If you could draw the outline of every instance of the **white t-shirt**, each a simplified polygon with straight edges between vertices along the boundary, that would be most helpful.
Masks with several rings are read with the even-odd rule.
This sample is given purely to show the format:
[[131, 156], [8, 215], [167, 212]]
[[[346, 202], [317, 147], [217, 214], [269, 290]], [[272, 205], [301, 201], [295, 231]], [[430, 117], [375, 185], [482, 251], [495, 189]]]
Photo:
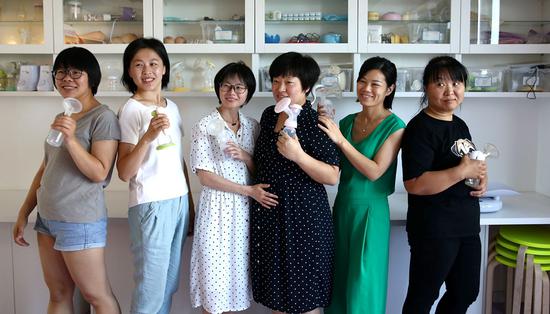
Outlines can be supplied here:
[[[169, 199], [182, 196], [188, 193], [188, 188], [183, 169], [184, 164], [182, 139], [183, 135], [183, 129], [182, 120], [177, 105], [167, 98], [167, 107], [158, 109], [167, 115], [170, 121], [170, 127], [158, 136], [149, 146], [142, 163], [136, 175], [131, 178], [129, 185], [129, 207], [141, 204]], [[136, 145], [147, 130], [153, 113], [157, 106], [145, 105], [134, 99], [130, 98], [124, 106], [119, 110], [119, 120], [121, 131], [121, 142]], [[158, 145], [170, 142], [170, 139], [175, 145], [161, 150], [157, 150]]]

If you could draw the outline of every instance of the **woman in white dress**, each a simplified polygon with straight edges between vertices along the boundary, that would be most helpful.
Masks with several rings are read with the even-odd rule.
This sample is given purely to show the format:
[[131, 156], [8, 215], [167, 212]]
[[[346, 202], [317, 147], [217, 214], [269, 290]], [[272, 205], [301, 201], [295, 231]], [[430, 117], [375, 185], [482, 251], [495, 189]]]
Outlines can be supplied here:
[[244, 310], [251, 306], [252, 296], [249, 263], [249, 210], [251, 197], [267, 208], [277, 206], [277, 196], [265, 191], [267, 184], [252, 184], [251, 174], [255, 171], [251, 155], [260, 129], [257, 121], [240, 113], [240, 108], [249, 101], [254, 93], [256, 85], [253, 73], [243, 62], [227, 64], [217, 73], [214, 80], [216, 94], [221, 105], [194, 126], [192, 134], [191, 163], [192, 171], [197, 174], [203, 187], [196, 218], [191, 260], [190, 293], [193, 307], [202, 307], [204, 313], [220, 313]]

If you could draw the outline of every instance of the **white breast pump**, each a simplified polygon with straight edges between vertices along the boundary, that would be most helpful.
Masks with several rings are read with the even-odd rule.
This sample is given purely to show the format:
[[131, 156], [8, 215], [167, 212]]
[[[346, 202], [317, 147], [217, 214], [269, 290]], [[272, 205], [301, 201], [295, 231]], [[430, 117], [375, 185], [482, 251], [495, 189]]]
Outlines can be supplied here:
[[296, 134], [297, 122], [298, 117], [302, 109], [300, 105], [295, 104], [291, 104], [291, 98], [285, 97], [276, 104], [274, 109], [276, 113], [284, 112], [289, 116], [285, 122], [283, 131], [287, 133], [291, 138]]
[[[81, 102], [77, 99], [73, 98], [66, 98], [63, 100], [64, 114], [65, 116], [69, 116], [74, 113], [78, 113], [82, 110], [82, 106]], [[60, 147], [62, 145], [64, 137], [63, 133], [55, 129], [50, 129], [46, 141], [49, 145], [56, 147]]]
[[341, 97], [342, 95], [343, 86], [345, 86], [345, 76], [341, 75], [343, 71], [337, 65], [332, 65], [326, 73], [322, 74], [319, 80], [320, 83], [315, 85], [312, 90], [313, 98], [312, 105], [315, 104], [318, 97], [318, 111], [323, 111], [323, 113], [331, 118], [334, 118], [335, 112], [335, 108], [331, 100], [326, 97]]
[[208, 134], [216, 138], [219, 146], [225, 157], [229, 157], [225, 153], [225, 149], [228, 147], [227, 142], [231, 140], [231, 137], [227, 133], [225, 129], [225, 122], [220, 118], [215, 118], [210, 121], [207, 126], [206, 130]]
[[[488, 158], [498, 158], [500, 154], [500, 153], [496, 146], [490, 143], [487, 143], [484, 148], [483, 151], [477, 150], [470, 151], [468, 155], [470, 159], [485, 161], [487, 157]], [[468, 178], [465, 180], [465, 184], [471, 187], [477, 187], [481, 181], [477, 178]]]

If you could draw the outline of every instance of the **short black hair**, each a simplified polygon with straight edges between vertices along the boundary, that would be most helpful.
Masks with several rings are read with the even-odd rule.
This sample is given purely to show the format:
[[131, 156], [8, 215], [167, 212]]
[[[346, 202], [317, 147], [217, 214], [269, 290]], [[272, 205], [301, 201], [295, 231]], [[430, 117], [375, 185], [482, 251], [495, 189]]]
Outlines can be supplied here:
[[101, 72], [99, 64], [95, 56], [87, 49], [80, 47], [71, 47], [65, 49], [58, 54], [54, 62], [52, 72], [53, 82], [56, 89], [55, 71], [62, 69], [66, 69], [73, 68], [87, 73], [88, 77], [88, 85], [91, 90], [93, 95], [97, 94], [98, 87], [101, 81]]
[[423, 75], [423, 94], [420, 103], [421, 106], [426, 104], [428, 98], [426, 92], [428, 84], [438, 81], [443, 76], [448, 76], [454, 82], [459, 82], [466, 83], [468, 80], [468, 72], [465, 66], [454, 58], [450, 56], [439, 56], [432, 58], [426, 66]]
[[248, 103], [252, 97], [255, 91], [256, 87], [256, 80], [254, 75], [251, 69], [242, 61], [233, 62], [226, 65], [219, 70], [215, 76], [214, 80], [215, 92], [220, 105], [221, 103], [220, 94], [219, 92], [220, 88], [224, 81], [228, 78], [237, 77], [246, 85], [248, 92], [246, 100], [244, 104]]
[[306, 97], [310, 92], [320, 76], [320, 69], [318, 64], [311, 56], [305, 55], [295, 52], [289, 52], [280, 55], [274, 59], [269, 69], [269, 74], [272, 81], [274, 77], [285, 76], [292, 76], [296, 77], [300, 80], [303, 90], [306, 90]]
[[[374, 70], [379, 70], [384, 76], [388, 87], [396, 84], [397, 76], [397, 70], [395, 64], [387, 59], [382, 57], [376, 56], [368, 59], [363, 63], [361, 67], [357, 78], [357, 82], [363, 78], [369, 71]], [[391, 109], [396, 90], [395, 85], [393, 89], [389, 95], [385, 97], [383, 104], [385, 109]]]
[[137, 91], [137, 87], [133, 80], [128, 73], [131, 65], [132, 60], [139, 50], [144, 49], [151, 49], [157, 53], [163, 62], [166, 70], [162, 78], [162, 88], [164, 88], [168, 85], [170, 76], [170, 65], [169, 58], [164, 45], [162, 42], [155, 38], [145, 38], [141, 37], [131, 42], [125, 49], [123, 57], [123, 69], [122, 82], [126, 89], [133, 94]]

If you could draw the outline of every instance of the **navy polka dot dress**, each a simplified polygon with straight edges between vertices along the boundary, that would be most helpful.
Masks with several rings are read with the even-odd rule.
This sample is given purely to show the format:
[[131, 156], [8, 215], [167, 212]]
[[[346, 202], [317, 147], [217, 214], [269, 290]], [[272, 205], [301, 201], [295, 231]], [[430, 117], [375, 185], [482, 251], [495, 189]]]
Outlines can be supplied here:
[[[278, 196], [279, 205], [267, 210], [254, 201], [251, 214], [251, 257], [253, 294], [254, 300], [274, 310], [290, 313], [300, 313], [309, 311], [318, 307], [325, 307], [329, 305], [331, 296], [334, 244], [333, 224], [326, 191], [323, 185], [310, 178], [298, 165], [282, 156], [277, 150], [276, 143], [279, 135], [274, 130], [278, 116], [273, 105], [264, 111], [260, 124], [261, 129], [254, 153], [258, 182], [271, 184], [269, 191]], [[318, 126], [318, 114], [307, 101], [298, 118], [297, 136], [304, 151], [314, 158], [332, 165], [339, 165], [339, 154], [335, 145]]]

